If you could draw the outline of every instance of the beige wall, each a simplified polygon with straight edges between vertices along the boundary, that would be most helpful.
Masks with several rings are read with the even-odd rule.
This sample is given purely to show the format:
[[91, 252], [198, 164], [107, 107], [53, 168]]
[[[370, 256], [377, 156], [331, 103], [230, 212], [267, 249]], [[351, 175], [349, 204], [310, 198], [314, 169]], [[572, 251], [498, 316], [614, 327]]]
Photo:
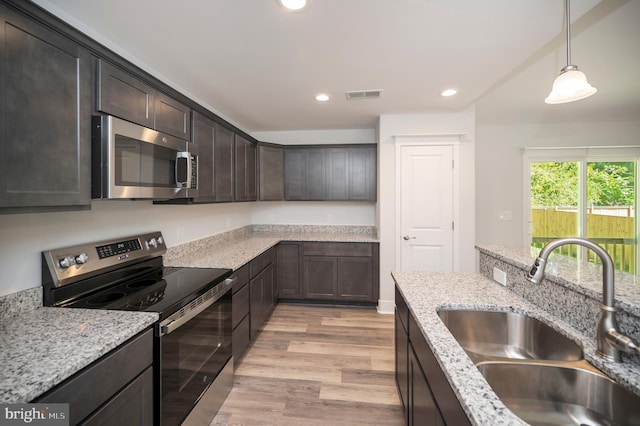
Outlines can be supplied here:
[[[637, 122], [599, 122], [534, 125], [505, 125], [485, 126], [478, 124], [476, 128], [476, 173], [475, 188], [477, 200], [476, 207], [476, 239], [478, 243], [519, 246], [529, 244], [523, 241], [525, 225], [523, 206], [523, 147], [563, 147], [640, 145], [640, 121]], [[499, 220], [500, 211], [508, 211], [512, 213], [512, 220]]]

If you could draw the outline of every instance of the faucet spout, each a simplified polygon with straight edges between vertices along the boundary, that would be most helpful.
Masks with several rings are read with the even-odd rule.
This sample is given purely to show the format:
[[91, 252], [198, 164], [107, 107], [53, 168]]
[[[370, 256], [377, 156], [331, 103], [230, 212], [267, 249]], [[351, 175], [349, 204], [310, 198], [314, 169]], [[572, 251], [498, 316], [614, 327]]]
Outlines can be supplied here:
[[603, 274], [603, 300], [600, 306], [601, 316], [597, 330], [597, 354], [606, 359], [616, 362], [621, 362], [620, 351], [628, 353], [640, 353], [640, 345], [627, 336], [621, 333], [616, 318], [614, 279], [614, 267], [612, 259], [605, 249], [590, 240], [574, 237], [570, 237], [552, 240], [543, 247], [533, 265], [525, 275], [526, 280], [538, 285], [544, 277], [544, 272], [549, 255], [557, 248], [563, 245], [574, 244], [585, 247], [593, 251], [601, 259]]

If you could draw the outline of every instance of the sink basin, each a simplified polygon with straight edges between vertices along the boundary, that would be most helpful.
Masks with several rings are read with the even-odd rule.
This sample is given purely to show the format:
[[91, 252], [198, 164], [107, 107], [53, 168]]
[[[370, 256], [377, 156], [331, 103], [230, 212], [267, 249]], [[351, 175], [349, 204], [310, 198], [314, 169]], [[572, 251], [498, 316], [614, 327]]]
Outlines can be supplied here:
[[622, 387], [599, 372], [584, 368], [556, 365], [532, 364], [520, 362], [487, 362], [476, 365], [497, 395], [509, 409], [525, 421], [533, 425], [640, 425], [640, 398]]
[[489, 359], [505, 359], [571, 361], [583, 360], [583, 352], [580, 346], [544, 323], [534, 318], [524, 315], [511, 312], [504, 312], [469, 310], [440, 310], [438, 314], [451, 333], [472, 359], [476, 363]]

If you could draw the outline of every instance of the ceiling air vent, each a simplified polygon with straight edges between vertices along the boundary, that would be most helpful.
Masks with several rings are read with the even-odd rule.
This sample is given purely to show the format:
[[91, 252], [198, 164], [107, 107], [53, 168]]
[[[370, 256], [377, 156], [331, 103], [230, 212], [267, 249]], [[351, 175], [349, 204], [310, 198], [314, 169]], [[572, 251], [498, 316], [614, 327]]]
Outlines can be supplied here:
[[378, 98], [382, 96], [383, 89], [378, 89], [376, 90], [371, 90], [349, 91], [346, 92], [346, 96], [347, 100], [365, 99], [369, 99]]

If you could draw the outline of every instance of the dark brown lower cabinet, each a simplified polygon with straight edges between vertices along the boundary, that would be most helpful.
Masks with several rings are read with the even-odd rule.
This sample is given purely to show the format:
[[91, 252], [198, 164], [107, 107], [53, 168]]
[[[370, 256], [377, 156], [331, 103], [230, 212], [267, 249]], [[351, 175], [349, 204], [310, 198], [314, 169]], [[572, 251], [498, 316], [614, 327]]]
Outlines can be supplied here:
[[408, 425], [433, 425], [437, 426], [445, 424], [437, 405], [427, 379], [423, 371], [412, 347], [410, 346], [408, 352], [408, 397], [409, 401], [407, 413], [408, 421]]
[[378, 298], [378, 245], [373, 243], [344, 243], [304, 242], [303, 247], [302, 265], [303, 275], [303, 296], [305, 300], [328, 300], [340, 302], [371, 303], [376, 303]]
[[154, 425], [153, 388], [153, 331], [149, 329], [130, 340], [56, 387], [31, 402], [40, 403], [69, 403], [69, 424], [125, 424]]
[[[250, 301], [249, 272], [249, 265], [246, 264], [234, 272], [234, 275], [237, 279], [233, 286], [232, 307], [232, 322], [233, 326], [232, 339], [232, 352], [236, 360], [240, 357], [247, 347], [250, 341], [250, 315], [249, 317]], [[236, 362], [234, 366], [240, 365]]]
[[274, 247], [255, 258], [249, 263], [250, 275], [250, 333], [251, 339], [255, 338], [259, 330], [270, 314], [278, 299], [278, 290], [276, 280], [276, 248]]
[[405, 419], [408, 425], [421, 425], [428, 426], [451, 425], [458, 426], [471, 425], [469, 421], [427, 342], [416, 320], [409, 310], [406, 302], [396, 287], [395, 294], [396, 308], [395, 331], [396, 373], [396, 382], [405, 413]]
[[277, 283], [279, 290], [279, 297], [285, 299], [299, 299], [303, 298], [303, 291], [302, 284], [303, 280], [302, 273], [302, 243], [298, 242], [280, 242], [277, 247]]

